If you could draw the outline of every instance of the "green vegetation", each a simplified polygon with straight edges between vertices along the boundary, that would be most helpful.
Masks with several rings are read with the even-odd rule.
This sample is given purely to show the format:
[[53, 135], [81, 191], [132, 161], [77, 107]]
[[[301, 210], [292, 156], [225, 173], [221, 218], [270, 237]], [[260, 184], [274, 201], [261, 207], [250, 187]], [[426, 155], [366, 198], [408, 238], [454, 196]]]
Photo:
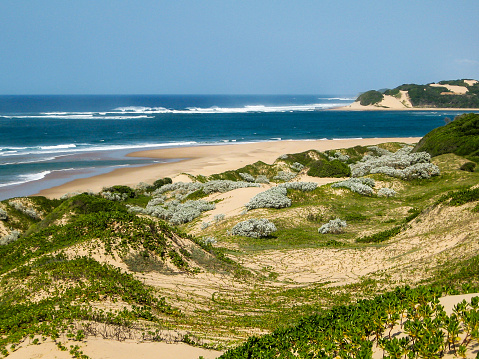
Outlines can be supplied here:
[[[479, 83], [476, 83], [471, 86], [463, 80], [454, 80], [450, 81], [440, 81], [439, 84], [444, 85], [450, 85], [466, 87], [468, 91], [464, 94], [456, 94], [450, 91], [445, 87], [425, 85], [409, 84], [404, 84], [393, 89], [388, 89], [384, 91], [384, 95], [388, 95], [398, 97], [401, 91], [407, 91], [409, 99], [414, 107], [447, 108], [479, 108]], [[355, 100], [364, 106], [376, 104], [382, 100], [383, 94], [378, 91], [372, 90], [362, 94]]]
[[414, 152], [425, 151], [431, 154], [431, 156], [437, 156], [442, 154], [451, 153], [465, 157], [474, 162], [479, 162], [479, 114], [469, 113], [458, 116], [451, 122], [445, 126], [434, 129], [423, 137], [416, 146]]
[[320, 160], [313, 162], [310, 166], [310, 168], [307, 173], [309, 176], [318, 177], [334, 177], [338, 178], [351, 176], [351, 171], [348, 165], [338, 160], [334, 160], [330, 161], [322, 159], [324, 160]]
[[360, 95], [356, 100], [361, 102], [359, 103], [364, 106], [373, 105], [377, 104], [383, 100], [383, 95], [381, 92], [374, 90], [370, 90]]

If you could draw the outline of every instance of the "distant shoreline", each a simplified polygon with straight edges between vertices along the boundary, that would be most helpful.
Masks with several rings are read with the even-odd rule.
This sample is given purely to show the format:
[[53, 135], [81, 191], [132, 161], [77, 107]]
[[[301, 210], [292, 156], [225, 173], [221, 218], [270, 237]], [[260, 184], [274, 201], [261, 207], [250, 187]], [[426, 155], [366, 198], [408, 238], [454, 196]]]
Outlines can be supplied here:
[[151, 183], [157, 179], [167, 177], [174, 178], [186, 173], [193, 175], [210, 175], [240, 168], [246, 165], [259, 161], [272, 164], [282, 154], [303, 152], [312, 149], [323, 151], [358, 146], [376, 145], [387, 142], [417, 143], [421, 137], [411, 137], [405, 138], [395, 137], [390, 138], [339, 139], [333, 140], [301, 140], [243, 143], [223, 145], [211, 145], [165, 148], [133, 152], [128, 154], [129, 157], [138, 157], [177, 161], [153, 164], [139, 167], [123, 167], [110, 172], [90, 177], [77, 179], [64, 184], [40, 191], [37, 195], [53, 198], [58, 198], [67, 193], [89, 191], [98, 192], [104, 187], [115, 185], [126, 185], [134, 187], [141, 182]]

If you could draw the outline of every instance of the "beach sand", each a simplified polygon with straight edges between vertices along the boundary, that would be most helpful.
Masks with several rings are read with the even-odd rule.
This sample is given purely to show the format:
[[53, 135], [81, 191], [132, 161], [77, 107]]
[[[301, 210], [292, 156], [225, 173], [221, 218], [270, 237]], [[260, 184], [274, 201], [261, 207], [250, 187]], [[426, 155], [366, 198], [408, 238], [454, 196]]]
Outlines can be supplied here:
[[160, 178], [170, 177], [177, 181], [185, 176], [175, 178], [185, 173], [193, 175], [210, 175], [240, 168], [246, 165], [259, 161], [271, 164], [282, 154], [302, 152], [313, 149], [321, 151], [353, 147], [359, 145], [364, 146], [390, 142], [416, 143], [421, 139], [417, 137], [409, 138], [384, 138], [350, 139], [303, 141], [280, 141], [225, 145], [208, 145], [192, 147], [181, 147], [135, 152], [127, 155], [133, 157], [144, 157], [160, 159], [178, 159], [174, 162], [162, 163], [139, 167], [117, 169], [111, 172], [87, 178], [77, 179], [59, 186], [40, 191], [38, 194], [50, 198], [58, 198], [69, 192], [100, 191], [103, 187], [115, 185], [123, 185], [134, 186], [141, 182], [151, 183]]

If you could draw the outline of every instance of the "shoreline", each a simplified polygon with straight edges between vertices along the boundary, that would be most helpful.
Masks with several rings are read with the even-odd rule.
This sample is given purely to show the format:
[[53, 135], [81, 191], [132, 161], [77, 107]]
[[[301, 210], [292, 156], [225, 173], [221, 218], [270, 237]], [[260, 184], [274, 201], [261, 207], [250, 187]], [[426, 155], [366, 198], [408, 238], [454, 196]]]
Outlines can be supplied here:
[[137, 167], [122, 167], [107, 173], [74, 180], [63, 184], [39, 191], [35, 196], [44, 196], [48, 198], [59, 198], [66, 193], [90, 191], [98, 192], [104, 187], [116, 185], [125, 185], [133, 187], [142, 182], [151, 183], [160, 178], [169, 177], [174, 178], [186, 173], [193, 175], [201, 174], [206, 176], [230, 170], [234, 170], [255, 162], [260, 161], [267, 163], [272, 163], [282, 154], [302, 152], [313, 149], [322, 151], [353, 147], [359, 145], [364, 146], [390, 142], [417, 143], [422, 137], [389, 138], [336, 139], [332, 140], [296, 140], [244, 143], [221, 145], [208, 145], [155, 149], [151, 150], [135, 151], [125, 155], [129, 157], [169, 160], [169, 162], [158, 163]]

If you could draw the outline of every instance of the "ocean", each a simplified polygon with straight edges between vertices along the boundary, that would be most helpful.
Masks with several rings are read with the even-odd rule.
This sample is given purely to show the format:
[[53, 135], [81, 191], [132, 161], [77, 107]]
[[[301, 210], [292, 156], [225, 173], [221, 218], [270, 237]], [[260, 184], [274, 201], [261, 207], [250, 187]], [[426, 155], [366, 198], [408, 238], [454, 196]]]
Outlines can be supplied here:
[[225, 144], [267, 141], [391, 137], [421, 137], [434, 128], [444, 125], [446, 116], [452, 118], [462, 112], [456, 111], [383, 111], [365, 112], [328, 110], [332, 108], [348, 105], [354, 101], [354, 97], [341, 95], [258, 95], [91, 95], [59, 96], [0, 96], [0, 200], [10, 197], [32, 195], [43, 189], [62, 184], [73, 179], [105, 173], [122, 166], [139, 166], [162, 161], [158, 160], [124, 157], [128, 153], [138, 150], [166, 147]]

